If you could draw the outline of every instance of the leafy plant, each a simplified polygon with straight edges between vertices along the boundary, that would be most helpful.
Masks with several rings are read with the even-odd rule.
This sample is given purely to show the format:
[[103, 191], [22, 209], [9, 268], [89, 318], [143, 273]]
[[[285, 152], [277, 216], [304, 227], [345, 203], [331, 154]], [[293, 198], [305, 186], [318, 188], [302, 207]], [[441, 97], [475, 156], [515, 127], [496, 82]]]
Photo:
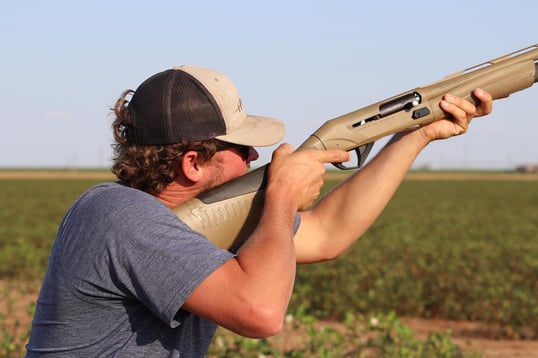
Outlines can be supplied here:
[[372, 316], [347, 312], [344, 322], [331, 324], [319, 322], [313, 317], [299, 310], [296, 316], [287, 316], [285, 332], [273, 338], [255, 340], [237, 336], [223, 329], [219, 329], [209, 352], [209, 357], [227, 357], [231, 356], [252, 357], [292, 357], [296, 358], [311, 357], [442, 357], [450, 358], [469, 357], [475, 357], [475, 353], [464, 354], [459, 347], [452, 342], [450, 332], [438, 332], [430, 334], [425, 340], [418, 340], [410, 328], [401, 323], [394, 312]]

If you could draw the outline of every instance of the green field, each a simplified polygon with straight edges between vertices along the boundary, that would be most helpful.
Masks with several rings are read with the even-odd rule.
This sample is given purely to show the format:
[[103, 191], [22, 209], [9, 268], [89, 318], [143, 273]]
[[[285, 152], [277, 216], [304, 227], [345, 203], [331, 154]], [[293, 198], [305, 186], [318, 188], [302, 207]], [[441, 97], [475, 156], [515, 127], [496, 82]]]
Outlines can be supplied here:
[[[289, 312], [300, 319], [304, 329], [311, 329], [313, 325], [303, 324], [320, 320], [353, 321], [358, 328], [358, 318], [374, 313], [392, 322], [391, 335], [399, 317], [423, 317], [485, 322], [491, 329], [491, 334], [501, 337], [537, 339], [538, 333], [538, 180], [485, 179], [460, 180], [406, 180], [380, 218], [342, 259], [322, 264], [300, 266]], [[39, 282], [46, 268], [49, 251], [61, 218], [75, 198], [100, 179], [0, 179], [0, 281]], [[0, 314], [0, 321], [4, 342], [0, 349], [6, 354], [9, 340], [17, 341], [17, 334], [7, 329]], [[321, 336], [310, 331], [309, 335], [326, 346], [331, 344], [328, 337], [342, 337], [334, 334]], [[214, 353], [226, 351], [214, 344]], [[328, 181], [325, 189], [332, 187], [337, 181]], [[257, 351], [264, 342], [258, 341], [254, 347]], [[444, 337], [438, 338], [435, 344], [443, 343]], [[357, 217], [363, 214], [358, 208]], [[402, 328], [399, 334], [406, 334]]]
[[503, 328], [503, 333], [537, 338], [538, 324], [538, 181], [457, 180], [409, 181], [404, 182], [380, 218], [341, 260], [299, 268], [296, 293], [293, 300], [293, 306], [303, 306], [320, 317], [343, 316], [348, 309], [362, 312], [395, 310], [399, 315], [464, 320], [473, 320], [497, 324]]

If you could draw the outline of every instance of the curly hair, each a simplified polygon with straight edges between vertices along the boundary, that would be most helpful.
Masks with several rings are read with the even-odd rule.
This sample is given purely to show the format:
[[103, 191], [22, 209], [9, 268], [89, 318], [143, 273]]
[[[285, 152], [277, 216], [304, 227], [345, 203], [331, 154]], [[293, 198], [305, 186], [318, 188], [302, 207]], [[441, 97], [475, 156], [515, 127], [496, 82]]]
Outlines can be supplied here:
[[112, 124], [114, 139], [116, 143], [112, 145], [114, 151], [112, 171], [119, 179], [129, 186], [153, 194], [158, 194], [170, 183], [176, 178], [178, 172], [181, 159], [187, 151], [194, 150], [200, 153], [200, 161], [207, 161], [216, 153], [216, 139], [202, 141], [184, 142], [166, 145], [141, 145], [130, 143], [128, 134], [132, 121], [128, 106], [130, 97], [134, 93], [133, 89], [122, 92], [121, 97], [117, 100], [113, 109], [115, 118]]

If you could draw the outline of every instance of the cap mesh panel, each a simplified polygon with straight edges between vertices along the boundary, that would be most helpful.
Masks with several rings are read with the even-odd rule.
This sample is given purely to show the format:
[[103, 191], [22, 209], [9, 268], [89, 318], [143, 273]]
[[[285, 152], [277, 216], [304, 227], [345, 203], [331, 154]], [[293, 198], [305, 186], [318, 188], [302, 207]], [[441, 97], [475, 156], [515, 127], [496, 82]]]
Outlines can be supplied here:
[[176, 143], [184, 140], [188, 141], [203, 140], [226, 134], [226, 127], [220, 111], [217, 104], [202, 83], [189, 74], [180, 70], [168, 70], [153, 76], [140, 85], [133, 96], [129, 106], [133, 115], [133, 126], [129, 131], [131, 139], [134, 143], [147, 145], [166, 144]]

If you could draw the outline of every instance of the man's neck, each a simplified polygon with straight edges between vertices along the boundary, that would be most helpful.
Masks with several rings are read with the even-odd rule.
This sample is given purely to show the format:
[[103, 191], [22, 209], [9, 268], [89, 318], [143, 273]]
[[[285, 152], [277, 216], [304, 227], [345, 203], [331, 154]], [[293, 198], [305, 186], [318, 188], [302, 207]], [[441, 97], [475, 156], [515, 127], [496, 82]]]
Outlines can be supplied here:
[[181, 204], [194, 197], [198, 194], [198, 188], [195, 186], [183, 186], [175, 181], [171, 182], [173, 183], [168, 184], [162, 192], [156, 195], [157, 198], [167, 206], [171, 208], [175, 207]]

